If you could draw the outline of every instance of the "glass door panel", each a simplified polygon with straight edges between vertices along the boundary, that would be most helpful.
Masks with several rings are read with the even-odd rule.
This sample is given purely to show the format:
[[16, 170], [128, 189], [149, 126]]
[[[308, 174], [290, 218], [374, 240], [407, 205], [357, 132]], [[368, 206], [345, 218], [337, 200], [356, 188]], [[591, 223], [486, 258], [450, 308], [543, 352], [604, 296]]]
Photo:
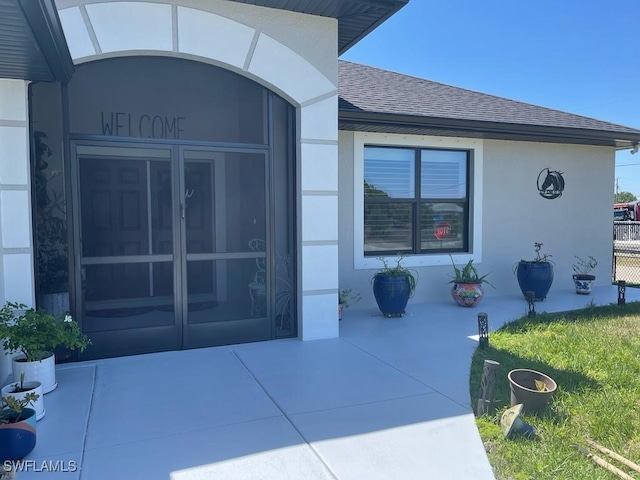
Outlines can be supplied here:
[[185, 149], [183, 153], [184, 169], [184, 190], [182, 210], [186, 256], [186, 304], [183, 308], [185, 323], [185, 347], [216, 345], [271, 339], [271, 330], [269, 305], [270, 285], [267, 248], [266, 169], [266, 153]]
[[79, 230], [81, 291], [79, 292], [84, 330], [92, 339], [92, 345], [87, 352], [87, 357], [100, 357], [179, 348], [180, 335], [175, 306], [174, 229], [175, 217], [171, 152], [169, 148], [141, 148], [99, 145], [76, 146], [76, 153], [79, 182]]

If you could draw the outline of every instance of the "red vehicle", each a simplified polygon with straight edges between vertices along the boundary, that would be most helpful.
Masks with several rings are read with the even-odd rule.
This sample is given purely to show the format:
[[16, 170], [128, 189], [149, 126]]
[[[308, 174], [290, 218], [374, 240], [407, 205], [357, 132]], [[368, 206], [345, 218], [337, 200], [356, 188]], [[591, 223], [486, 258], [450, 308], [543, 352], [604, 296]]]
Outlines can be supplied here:
[[640, 221], [640, 201], [633, 201], [635, 202], [614, 203], [614, 221]]

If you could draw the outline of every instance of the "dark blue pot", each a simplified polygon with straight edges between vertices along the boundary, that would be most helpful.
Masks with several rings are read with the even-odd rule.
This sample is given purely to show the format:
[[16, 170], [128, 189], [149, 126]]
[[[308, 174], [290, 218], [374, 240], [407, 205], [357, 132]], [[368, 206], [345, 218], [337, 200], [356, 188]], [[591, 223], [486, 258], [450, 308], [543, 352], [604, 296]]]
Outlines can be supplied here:
[[30, 408], [25, 408], [22, 415], [23, 419], [19, 422], [6, 424], [0, 424], [0, 467], [6, 461], [13, 461], [22, 459], [34, 449], [36, 444], [36, 411]]
[[548, 262], [540, 262], [520, 261], [517, 268], [517, 276], [519, 285], [522, 292], [525, 297], [527, 291], [533, 291], [535, 294], [535, 300], [540, 301], [545, 299], [551, 287], [554, 277], [553, 265]]
[[373, 291], [378, 306], [383, 315], [390, 317], [395, 317], [400, 316], [405, 313], [405, 309], [411, 294], [410, 282], [406, 276], [386, 276], [382, 274], [376, 274], [373, 281]]

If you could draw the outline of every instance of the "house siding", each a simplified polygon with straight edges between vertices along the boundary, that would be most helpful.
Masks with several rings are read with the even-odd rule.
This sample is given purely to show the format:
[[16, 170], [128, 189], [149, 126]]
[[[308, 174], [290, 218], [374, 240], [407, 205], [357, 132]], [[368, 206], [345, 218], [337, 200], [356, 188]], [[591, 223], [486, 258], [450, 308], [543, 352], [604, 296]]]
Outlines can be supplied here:
[[[218, 65], [251, 78], [286, 98], [298, 109], [297, 141], [298, 186], [313, 184], [318, 171], [322, 172], [322, 191], [298, 189], [298, 223], [299, 243], [298, 271], [301, 281], [299, 334], [302, 339], [332, 338], [338, 335], [337, 312], [337, 268], [317, 270], [309, 259], [328, 265], [337, 265], [337, 174], [337, 20], [223, 1], [194, 0], [171, 2], [106, 2], [62, 1], [58, 3], [62, 23], [72, 56], [77, 63], [124, 55], [159, 55], [180, 57]], [[320, 239], [315, 224], [319, 217], [326, 227]], [[92, 49], [87, 48], [87, 39], [91, 40]], [[148, 17], [155, 21], [141, 21]]]
[[[611, 278], [612, 229], [611, 218], [612, 187], [614, 174], [614, 149], [606, 147], [486, 140], [482, 144], [483, 156], [480, 191], [473, 185], [476, 192], [471, 195], [472, 208], [482, 207], [481, 225], [471, 226], [472, 235], [481, 232], [481, 247], [469, 256], [457, 256], [457, 264], [472, 258], [482, 274], [489, 273], [488, 279], [496, 288], [487, 287], [488, 295], [493, 293], [521, 295], [512, 267], [520, 259], [534, 259], [534, 242], [544, 242], [543, 252], [553, 255], [552, 259], [556, 265], [554, 282], [550, 294], [555, 290], [574, 288], [571, 277], [575, 254], [584, 258], [592, 254], [600, 262], [594, 273], [598, 278], [597, 283], [609, 283]], [[358, 212], [354, 184], [358, 169], [354, 156], [357, 133], [341, 131], [339, 135], [340, 179], [339, 192], [339, 278], [340, 288], [350, 288], [362, 294], [363, 300], [357, 308], [376, 308], [370, 281], [376, 268], [360, 268], [353, 252], [362, 245], [353, 245], [357, 237], [354, 233]], [[418, 273], [418, 286], [411, 303], [449, 300], [451, 265], [448, 255], [428, 255], [431, 266], [412, 266]], [[537, 177], [544, 168], [561, 171], [565, 180], [565, 190], [561, 197], [551, 200], [540, 197], [537, 188]], [[406, 140], [407, 145], [415, 146], [418, 136]], [[406, 258], [405, 264], [417, 263], [415, 258]]]
[[[0, 272], [0, 293], [2, 304], [6, 301], [20, 302], [30, 306], [34, 306], [33, 247], [31, 225], [31, 203], [30, 199], [28, 121], [27, 94], [28, 82], [18, 80], [0, 79]], [[11, 371], [10, 357], [0, 355], [0, 384], [4, 384]]]
[[[299, 336], [306, 340], [338, 336], [337, 303], [337, 88], [337, 20], [220, 0], [196, 0], [141, 2], [59, 0], [56, 4], [70, 52], [75, 64], [122, 56], [149, 55], [183, 58], [223, 67], [252, 79], [287, 99], [297, 110], [296, 142], [298, 207]], [[4, 273], [0, 278], [0, 292], [5, 299], [34, 305], [33, 256], [30, 222], [9, 213], [6, 206], [18, 204], [18, 211], [30, 213], [27, 81], [0, 80], [0, 199], [4, 207], [0, 209], [3, 247], [0, 259]], [[0, 382], [6, 378], [8, 359], [3, 358], [0, 373]], [[317, 270], [314, 262], [333, 267], [331, 271]], [[319, 217], [327, 228], [320, 232], [314, 224]]]

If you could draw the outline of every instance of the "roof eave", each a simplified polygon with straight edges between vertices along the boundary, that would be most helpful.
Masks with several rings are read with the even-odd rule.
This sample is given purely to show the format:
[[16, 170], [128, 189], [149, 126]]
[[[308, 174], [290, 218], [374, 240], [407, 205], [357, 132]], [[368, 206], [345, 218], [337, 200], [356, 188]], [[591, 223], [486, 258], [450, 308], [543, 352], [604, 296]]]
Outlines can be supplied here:
[[[396, 5], [389, 10], [387, 14], [382, 17], [368, 28], [355, 37], [349, 42], [343, 45], [339, 45], [338, 54], [339, 56], [343, 54], [369, 34], [401, 9], [408, 4], [409, 0], [395, 0], [392, 2]], [[339, 29], [340, 27], [340, 19], [338, 19], [339, 23]]]
[[636, 144], [640, 143], [640, 133], [571, 128], [469, 120], [389, 114], [370, 112], [359, 112], [339, 110], [339, 129], [363, 131], [368, 127], [377, 132], [400, 133], [416, 133], [422, 130], [431, 134], [438, 132], [444, 136], [450, 136], [525, 141], [552, 143], [566, 143], [605, 146], [614, 147], [620, 150], [632, 148]]
[[306, 14], [338, 19], [338, 54], [341, 55], [402, 8], [411, 0], [230, 0], [239, 3]]
[[35, 40], [43, 55], [51, 72], [54, 81], [59, 81], [65, 83], [69, 81], [75, 72], [75, 68], [66, 41], [55, 4], [52, 0], [18, 0], [29, 24]]

